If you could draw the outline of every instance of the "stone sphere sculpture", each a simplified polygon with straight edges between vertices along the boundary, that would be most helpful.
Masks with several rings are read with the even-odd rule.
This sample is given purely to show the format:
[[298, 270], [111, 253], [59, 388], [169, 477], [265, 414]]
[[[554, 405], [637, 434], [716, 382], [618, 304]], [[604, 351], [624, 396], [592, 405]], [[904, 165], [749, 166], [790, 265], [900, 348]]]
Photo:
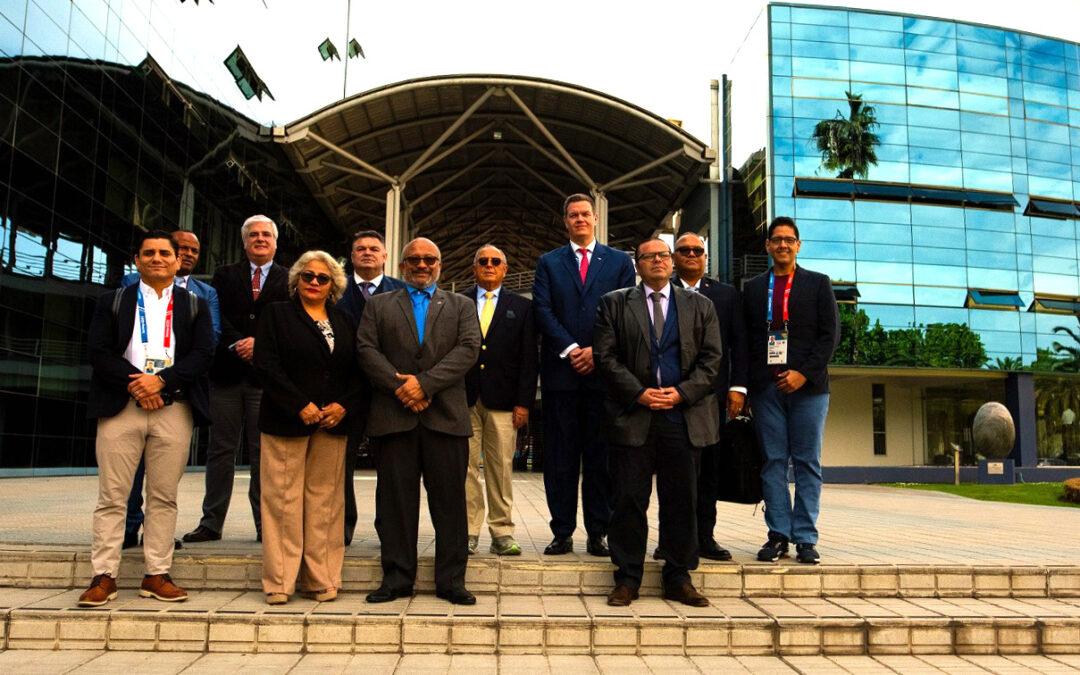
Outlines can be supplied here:
[[1015, 429], [1014, 422], [1009, 411], [1003, 404], [996, 402], [987, 402], [980, 407], [975, 416], [973, 423], [973, 435], [976, 452], [990, 459], [999, 459], [1007, 457], [1013, 448], [1015, 437]]

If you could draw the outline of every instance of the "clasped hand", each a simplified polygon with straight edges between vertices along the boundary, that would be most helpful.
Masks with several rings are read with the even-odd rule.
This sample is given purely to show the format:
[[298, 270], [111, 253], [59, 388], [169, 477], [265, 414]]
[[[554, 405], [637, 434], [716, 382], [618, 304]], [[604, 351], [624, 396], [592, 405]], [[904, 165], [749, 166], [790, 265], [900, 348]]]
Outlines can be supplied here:
[[637, 399], [639, 404], [654, 410], [667, 410], [672, 409], [682, 402], [682, 397], [678, 390], [674, 387], [665, 387], [663, 388], [646, 388]]
[[137, 400], [140, 407], [147, 410], [157, 410], [164, 406], [164, 401], [159, 392], [164, 388], [164, 382], [156, 375], [141, 373], [129, 374], [130, 381], [127, 389], [130, 395]]
[[401, 403], [411, 411], [418, 414], [424, 410], [430, 405], [431, 401], [425, 394], [418, 380], [415, 375], [395, 373], [396, 377], [404, 382], [394, 391], [395, 395]]
[[310, 402], [300, 411], [299, 415], [304, 423], [308, 425], [318, 424], [321, 429], [329, 429], [334, 427], [341, 422], [346, 413], [345, 409], [341, 405], [336, 403], [330, 403], [320, 409], [314, 402]]
[[568, 357], [572, 367], [577, 374], [582, 375], [586, 375], [592, 373], [595, 368], [593, 357], [593, 351], [592, 347], [578, 347], [570, 352]]

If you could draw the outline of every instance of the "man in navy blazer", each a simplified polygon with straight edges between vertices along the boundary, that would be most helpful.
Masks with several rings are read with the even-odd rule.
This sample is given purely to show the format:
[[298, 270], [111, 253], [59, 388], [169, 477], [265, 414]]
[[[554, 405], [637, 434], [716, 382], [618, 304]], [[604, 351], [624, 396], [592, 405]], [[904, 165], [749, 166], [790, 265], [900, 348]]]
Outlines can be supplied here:
[[[774, 561], [787, 554], [790, 541], [795, 543], [799, 563], [818, 564], [816, 520], [819, 510], [822, 481], [820, 459], [822, 436], [829, 403], [828, 365], [839, 339], [838, 311], [829, 277], [796, 265], [796, 257], [801, 247], [798, 228], [792, 218], [781, 216], [770, 222], [766, 247], [774, 265], [768, 271], [748, 281], [744, 289], [744, 310], [748, 331], [749, 357], [749, 386], [756, 430], [765, 454], [762, 477], [768, 540], [758, 553], [759, 561]], [[787, 467], [790, 459], [794, 469], [795, 496], [792, 504], [787, 478]]]
[[169, 576], [173, 556], [178, 484], [188, 457], [193, 424], [205, 424], [209, 412], [206, 373], [212, 359], [214, 343], [211, 318], [206, 301], [198, 297], [194, 315], [190, 293], [172, 283], [177, 270], [176, 243], [166, 231], [150, 231], [138, 241], [134, 260], [140, 275], [140, 284], [100, 296], [87, 334], [92, 370], [86, 414], [98, 421], [95, 448], [99, 474], [99, 493], [93, 519], [93, 541], [90, 563], [94, 578], [77, 602], [81, 606], [101, 606], [116, 597], [116, 580], [120, 566], [126, 503], [136, 468], [143, 457], [147, 467], [147, 498], [144, 544], [145, 573], [139, 595], [167, 601], [184, 601], [188, 596]]
[[588, 554], [609, 556], [606, 538], [612, 508], [607, 449], [600, 433], [603, 416], [603, 385], [595, 373], [592, 349], [594, 325], [601, 296], [610, 291], [634, 285], [634, 266], [630, 256], [595, 241], [597, 218], [594, 201], [588, 194], [569, 195], [563, 204], [564, 221], [571, 243], [544, 254], [538, 260], [533, 289], [535, 320], [542, 339], [540, 366], [544, 423], [544, 482], [554, 538], [545, 550], [545, 555], [564, 554], [573, 551], [572, 535], [576, 526], [579, 476]]
[[[715, 391], [722, 408], [720, 423], [721, 435], [726, 427], [725, 422], [736, 417], [742, 412], [747, 391], [747, 367], [746, 331], [740, 294], [733, 286], [705, 277], [706, 250], [702, 238], [693, 233], [685, 233], [676, 240], [673, 258], [675, 275], [671, 278], [674, 285], [698, 292], [712, 301], [718, 318], [723, 347], [723, 357], [715, 383]], [[717, 544], [713, 535], [716, 520], [719, 462], [722, 443], [703, 447], [698, 477], [697, 530], [699, 541], [699, 556], [714, 560], [731, 560], [731, 553]]]
[[[383, 274], [387, 255], [383, 234], [373, 230], [364, 230], [353, 234], [350, 253], [353, 272], [343, 296], [336, 306], [352, 317], [354, 325], [358, 327], [367, 299], [373, 295], [384, 293], [404, 287], [403, 281]], [[354, 482], [358, 448], [365, 438], [363, 433], [364, 423], [367, 413], [366, 402], [360, 411], [361, 421], [352, 427], [356, 432], [350, 435], [347, 442], [345, 461], [345, 545], [350, 546], [358, 518]], [[370, 383], [365, 382], [365, 401], [370, 400]]]
[[[178, 248], [179, 269], [174, 279], [174, 284], [207, 301], [214, 330], [215, 342], [220, 338], [220, 316], [217, 292], [213, 287], [191, 276], [198, 263], [200, 252], [200, 242], [193, 232], [178, 230], [171, 233]], [[145, 464], [141, 461], [134, 477], [129, 499], [123, 548], [129, 548], [138, 545], [138, 533], [144, 521], [144, 515], [142, 510]], [[140, 273], [134, 272], [122, 277], [120, 287], [126, 287], [138, 284], [140, 280]]]

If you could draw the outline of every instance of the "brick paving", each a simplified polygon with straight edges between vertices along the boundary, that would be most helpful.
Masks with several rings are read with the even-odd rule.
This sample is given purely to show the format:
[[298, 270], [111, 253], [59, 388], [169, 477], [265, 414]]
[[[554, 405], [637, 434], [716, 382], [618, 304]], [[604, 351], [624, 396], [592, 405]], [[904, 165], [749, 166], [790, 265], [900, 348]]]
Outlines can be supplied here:
[[[1077, 565], [1080, 560], [1080, 509], [976, 501], [940, 493], [874, 486], [826, 485], [823, 491], [819, 547], [824, 563], [871, 565]], [[97, 476], [7, 478], [0, 481], [0, 545], [6, 548], [71, 549], [84, 552], [90, 545], [90, 525], [97, 492]], [[522, 560], [537, 560], [551, 537], [541, 475], [517, 472], [514, 482], [517, 537], [524, 553]], [[750, 563], [764, 538], [765, 526], [760, 507], [720, 503], [718, 507], [717, 540], [734, 553], [736, 563]], [[202, 553], [258, 554], [246, 495], [248, 475], [238, 472], [230, 511], [222, 541], [189, 545], [186, 551]], [[348, 557], [375, 558], [379, 550], [373, 523], [374, 472], [358, 472], [355, 482], [360, 514], [355, 540], [347, 550]], [[180, 484], [177, 536], [194, 528], [200, 519], [204, 474], [186, 473]], [[433, 557], [434, 533], [423, 505], [420, 528], [421, 557]], [[657, 542], [655, 497], [651, 506], [650, 552]], [[490, 540], [485, 531], [481, 535], [480, 558], [493, 558], [486, 550]], [[560, 561], [597, 561], [580, 551]], [[584, 549], [584, 531], [577, 530], [576, 548]]]

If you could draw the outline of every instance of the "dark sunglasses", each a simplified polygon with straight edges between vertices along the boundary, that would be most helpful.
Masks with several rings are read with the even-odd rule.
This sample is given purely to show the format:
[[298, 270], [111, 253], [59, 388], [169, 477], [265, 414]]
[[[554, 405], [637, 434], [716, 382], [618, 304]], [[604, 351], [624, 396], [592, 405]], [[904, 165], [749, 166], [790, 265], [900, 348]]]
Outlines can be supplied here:
[[700, 257], [704, 256], [706, 250], [702, 247], [698, 247], [682, 246], [675, 249], [677, 253], [685, 257], [694, 257], [692, 256]]
[[426, 256], [409, 256], [404, 258], [404, 262], [412, 266], [418, 266], [421, 262], [430, 267], [439, 262], [439, 257], [430, 255]]
[[304, 271], [300, 273], [300, 278], [305, 282], [310, 284], [314, 283], [321, 286], [329, 284], [331, 282], [331, 278], [329, 275], [322, 273], [317, 274], [311, 271]]
[[495, 257], [490, 258], [486, 257], [482, 257], [477, 259], [477, 264], [481, 266], [488, 266], [489, 264], [494, 267], [500, 266], [503, 262], [501, 258]]

